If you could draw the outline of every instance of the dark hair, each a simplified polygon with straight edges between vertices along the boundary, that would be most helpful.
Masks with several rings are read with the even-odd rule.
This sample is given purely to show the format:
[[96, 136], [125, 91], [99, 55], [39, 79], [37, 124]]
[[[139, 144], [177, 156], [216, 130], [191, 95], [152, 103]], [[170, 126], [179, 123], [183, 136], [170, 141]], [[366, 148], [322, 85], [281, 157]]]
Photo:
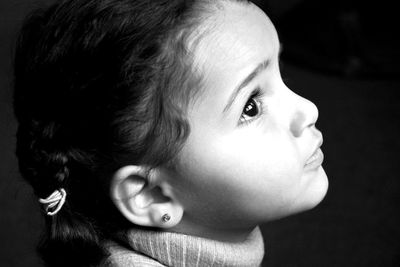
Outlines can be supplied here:
[[68, 194], [66, 203], [58, 214], [53, 217], [46, 216], [47, 232], [39, 248], [40, 255], [49, 266], [93, 266], [101, 262], [105, 255], [100, 242], [109, 236], [113, 230], [124, 227], [126, 222], [113, 206], [108, 195], [108, 183], [111, 174], [126, 163], [144, 164], [152, 167], [171, 163], [189, 134], [189, 125], [185, 118], [185, 110], [189, 101], [200, 89], [201, 77], [194, 69], [187, 43], [188, 38], [197, 35], [195, 30], [208, 5], [217, 1], [162, 0], [75, 0], [59, 2], [44, 10], [35, 11], [25, 22], [18, 39], [15, 60], [14, 108], [18, 123], [16, 154], [22, 175], [32, 186], [36, 195], [41, 198], [45, 198], [58, 188], [65, 188]]

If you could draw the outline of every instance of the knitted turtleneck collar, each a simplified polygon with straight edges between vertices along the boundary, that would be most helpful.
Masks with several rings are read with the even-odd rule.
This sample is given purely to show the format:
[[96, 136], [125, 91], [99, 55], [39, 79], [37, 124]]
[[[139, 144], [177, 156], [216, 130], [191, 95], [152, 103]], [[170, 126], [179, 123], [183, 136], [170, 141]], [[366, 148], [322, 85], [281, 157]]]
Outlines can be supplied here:
[[253, 230], [245, 241], [236, 243], [219, 241], [176, 233], [146, 230], [129, 230], [124, 236], [122, 241], [134, 251], [145, 255], [166, 266], [238, 266], [242, 267], [247, 266], [260, 266], [264, 255], [264, 247], [262, 235], [258, 227]]

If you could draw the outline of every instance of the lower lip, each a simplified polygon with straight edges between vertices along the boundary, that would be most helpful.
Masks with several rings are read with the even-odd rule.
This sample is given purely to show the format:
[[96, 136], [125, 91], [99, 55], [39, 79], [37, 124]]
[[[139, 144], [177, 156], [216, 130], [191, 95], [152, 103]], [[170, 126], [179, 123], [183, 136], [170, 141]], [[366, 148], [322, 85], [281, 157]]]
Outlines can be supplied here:
[[319, 147], [316, 152], [312, 155], [306, 164], [304, 168], [307, 170], [312, 170], [317, 168], [320, 167], [324, 159], [324, 156], [322, 151]]

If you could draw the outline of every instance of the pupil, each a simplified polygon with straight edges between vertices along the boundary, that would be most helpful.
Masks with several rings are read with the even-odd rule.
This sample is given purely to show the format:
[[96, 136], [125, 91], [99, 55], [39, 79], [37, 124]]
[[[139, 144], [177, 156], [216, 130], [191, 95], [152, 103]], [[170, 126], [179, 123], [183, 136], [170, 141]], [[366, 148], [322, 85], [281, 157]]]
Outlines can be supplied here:
[[253, 117], [257, 115], [258, 111], [257, 105], [256, 104], [254, 100], [255, 99], [251, 99], [246, 106], [245, 109], [244, 113], [248, 116]]

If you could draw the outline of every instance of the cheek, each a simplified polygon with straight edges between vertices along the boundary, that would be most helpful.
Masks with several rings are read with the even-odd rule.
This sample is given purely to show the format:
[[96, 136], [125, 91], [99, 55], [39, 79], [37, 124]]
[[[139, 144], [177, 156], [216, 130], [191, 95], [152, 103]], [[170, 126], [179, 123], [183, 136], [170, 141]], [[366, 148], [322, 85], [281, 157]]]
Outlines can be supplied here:
[[236, 187], [244, 193], [250, 195], [258, 200], [266, 200], [273, 205], [279, 202], [284, 202], [293, 195], [298, 188], [302, 171], [300, 167], [299, 160], [296, 149], [285, 135], [281, 133], [262, 135], [254, 134], [250, 137], [244, 133], [242, 135], [230, 137], [215, 145], [218, 149], [217, 159], [222, 159], [216, 165], [212, 164], [214, 174], [218, 171], [224, 173], [229, 187]]
[[181, 171], [185, 192], [191, 192], [187, 195], [194, 199], [186, 203], [193, 203], [192, 208], [198, 208], [202, 205], [212, 207], [214, 211], [219, 212], [229, 210], [236, 217], [243, 216], [243, 212], [254, 214], [265, 214], [265, 212], [278, 210], [288, 202], [298, 188], [299, 178], [301, 174], [296, 151], [285, 135], [281, 133], [267, 135], [263, 134], [253, 134], [250, 138], [248, 133], [243, 131], [229, 136], [220, 136], [214, 135], [212, 139], [204, 135], [188, 142], [185, 147], [181, 156], [182, 166]]
[[[291, 174], [297, 173], [298, 169], [298, 163], [295, 149], [283, 134], [256, 135], [258, 134], [249, 135], [244, 132], [242, 134], [238, 134], [227, 137], [221, 138], [212, 145], [213, 149], [213, 153], [209, 153], [207, 157], [202, 158], [203, 162], [208, 162], [213, 171], [228, 172], [231, 178], [238, 177], [245, 177], [259, 185], [263, 184], [267, 184], [271, 185], [280, 182], [284, 183], [289, 181]], [[242, 184], [248, 181], [240, 180]]]

